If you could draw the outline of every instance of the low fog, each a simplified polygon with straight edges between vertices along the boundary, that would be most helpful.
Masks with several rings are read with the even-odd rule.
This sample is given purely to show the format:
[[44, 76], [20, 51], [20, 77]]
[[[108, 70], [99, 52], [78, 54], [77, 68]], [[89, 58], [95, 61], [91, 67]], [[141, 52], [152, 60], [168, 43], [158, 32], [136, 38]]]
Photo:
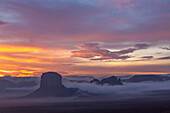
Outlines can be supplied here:
[[116, 94], [137, 93], [143, 93], [147, 91], [164, 90], [170, 90], [170, 81], [156, 82], [150, 81], [146, 81], [148, 82], [131, 83], [123, 83], [123, 85], [117, 85], [113, 86], [107, 85], [102, 85], [104, 86], [94, 84], [84, 83], [76, 83], [64, 82], [65, 86], [70, 87], [76, 87], [89, 92], [99, 94], [113, 94], [117, 93]]
[[[107, 102], [111, 101], [113, 102], [128, 101], [132, 101], [128, 99], [140, 99], [142, 100], [147, 98], [155, 101], [155, 96], [156, 97], [158, 97], [156, 99], [168, 99], [170, 96], [169, 97], [170, 91], [170, 80], [164, 81], [152, 81], [134, 82], [136, 83], [128, 82], [123, 82], [122, 81], [123, 85], [113, 85], [113, 86], [106, 84], [102, 85], [98, 85], [93, 83], [89, 83], [89, 81], [93, 79], [95, 77], [81, 77], [75, 76], [71, 77], [63, 77], [63, 85], [68, 88], [79, 88], [81, 92], [86, 92], [85, 94], [81, 95], [76, 95], [71, 97], [61, 98], [52, 97], [44, 98], [26, 98], [27, 95], [33, 92], [40, 87], [40, 78], [36, 77], [26, 78], [15, 78], [11, 77], [1, 78], [2, 82], [3, 80], [7, 80], [11, 84], [12, 81], [13, 86], [7, 87], [0, 87], [0, 105], [1, 107], [20, 106], [34, 105], [51, 103], [63, 103], [68, 102], [66, 103], [75, 102], [88, 102], [103, 101]], [[38, 83], [36, 84], [28, 85], [28, 83]], [[22, 87], [17, 85], [21, 83]], [[77, 81], [77, 80], [82, 82], [74, 82]], [[83, 81], [85, 80], [86, 82]]]
[[[166, 81], [148, 81], [133, 83], [127, 82], [123, 82], [122, 81], [123, 85], [115, 85], [113, 86], [105, 84], [105, 85], [90, 84], [89, 81], [93, 79], [95, 77], [91, 76], [86, 77], [72, 76], [66, 76], [68, 77], [63, 77], [63, 83], [66, 87], [71, 88], [78, 88], [81, 90], [86, 91], [90, 93], [97, 94], [105, 94], [103, 95], [110, 94], [108, 95], [115, 94], [142, 94], [148, 92], [164, 90], [170, 90], [170, 80]], [[25, 78], [21, 78], [5, 77], [7, 78], [3, 78], [3, 80], [7, 80], [15, 84], [17, 84], [22, 83], [21, 86], [15, 85], [17, 86], [7, 87], [8, 88], [1, 86], [0, 91], [0, 98], [8, 98], [20, 97], [20, 96], [22, 97], [39, 88], [40, 82], [40, 78], [38, 77]], [[74, 80], [77, 81], [83, 81], [83, 82], [73, 82]], [[29, 85], [27, 84], [30, 83], [35, 83], [31, 85]], [[86, 81], [85, 83], [84, 80]], [[25, 83], [26, 85], [23, 84]], [[38, 84], [35, 84], [36, 83]]]

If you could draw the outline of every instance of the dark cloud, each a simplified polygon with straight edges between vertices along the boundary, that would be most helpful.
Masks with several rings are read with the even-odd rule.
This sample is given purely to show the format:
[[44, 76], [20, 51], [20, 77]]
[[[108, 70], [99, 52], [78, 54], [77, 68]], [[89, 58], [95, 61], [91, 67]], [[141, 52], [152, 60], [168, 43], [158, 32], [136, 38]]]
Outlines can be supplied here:
[[137, 44], [133, 47], [136, 47], [138, 49], [146, 49], [150, 46], [147, 44]]
[[0, 20], [0, 26], [3, 25], [7, 24], [7, 23]]
[[168, 47], [161, 47], [161, 48], [166, 50], [170, 50], [170, 46]]
[[84, 45], [80, 46], [75, 46], [80, 50], [76, 51], [72, 51], [73, 54], [72, 57], [87, 58], [91, 60], [99, 60], [114, 59], [119, 59], [123, 60], [127, 59], [131, 57], [130, 55], [125, 55], [123, 54], [133, 53], [135, 51], [142, 49], [147, 49], [149, 45], [145, 44], [137, 44], [132, 48], [130, 48], [118, 51], [111, 51], [106, 49], [102, 49], [100, 48], [98, 43], [85, 43]]
[[144, 56], [140, 58], [148, 59], [152, 59], [154, 57], [152, 56]]
[[147, 44], [137, 44], [132, 48], [130, 48], [123, 50], [118, 51], [117, 54], [125, 54], [132, 53], [137, 50], [144, 49], [146, 49], [150, 46]]
[[156, 60], [165, 60], [170, 59], [170, 56], [166, 56], [168, 57], [161, 57]]

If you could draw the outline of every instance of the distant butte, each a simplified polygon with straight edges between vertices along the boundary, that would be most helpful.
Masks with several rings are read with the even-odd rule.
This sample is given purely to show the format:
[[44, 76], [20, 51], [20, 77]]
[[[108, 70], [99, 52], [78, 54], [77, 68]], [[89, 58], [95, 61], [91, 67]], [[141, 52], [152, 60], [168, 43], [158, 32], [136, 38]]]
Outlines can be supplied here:
[[123, 84], [120, 79], [120, 77], [118, 80], [118, 78], [114, 76], [110, 76], [112, 77], [104, 78], [100, 81], [101, 80], [95, 79], [91, 80], [90, 83], [94, 83], [98, 85], [102, 85], [106, 84], [111, 85], [123, 85]]
[[45, 72], [47, 73], [43, 73], [41, 77], [41, 79], [40, 88], [35, 91], [27, 96], [32, 97], [66, 97], [75, 95], [76, 93], [79, 89], [77, 88], [66, 88], [62, 83], [62, 76], [59, 74], [55, 72]]

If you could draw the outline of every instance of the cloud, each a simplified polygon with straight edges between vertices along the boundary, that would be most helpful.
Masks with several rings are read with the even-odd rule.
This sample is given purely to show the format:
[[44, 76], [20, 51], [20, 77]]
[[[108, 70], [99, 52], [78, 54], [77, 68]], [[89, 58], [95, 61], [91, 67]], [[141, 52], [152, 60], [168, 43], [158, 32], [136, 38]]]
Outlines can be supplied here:
[[166, 56], [168, 57], [162, 57], [156, 59], [158, 60], [165, 60], [170, 59], [170, 56]]
[[170, 46], [168, 47], [161, 47], [161, 48], [166, 50], [170, 50]]
[[[98, 60], [113, 59], [124, 59], [125, 57], [125, 59], [128, 57], [117, 55], [119, 54], [116, 54], [113, 52], [106, 49], [102, 49], [97, 46], [100, 44], [96, 43], [86, 43], [82, 46], [78, 46], [76, 47], [80, 50], [78, 51], [72, 51], [73, 54], [72, 57], [87, 58], [91, 60]], [[93, 58], [95, 57], [101, 57], [99, 58]]]
[[6, 22], [0, 20], [0, 26], [7, 24]]
[[124, 54], [133, 53], [135, 51], [143, 49], [146, 49], [150, 46], [146, 44], [137, 44], [132, 48], [130, 48], [118, 51], [111, 51], [106, 49], [102, 49], [100, 48], [98, 43], [85, 43], [84, 45], [80, 46], [75, 46], [80, 50], [76, 51], [72, 51], [72, 55], [73, 53], [72, 57], [86, 58], [92, 60], [99, 60], [114, 59], [119, 59], [124, 60], [132, 57], [128, 55], [124, 55]]
[[138, 44], [134, 45], [134, 46], [135, 47], [127, 49], [118, 51], [117, 54], [125, 54], [132, 53], [137, 50], [144, 49], [146, 49], [150, 46], [147, 44]]
[[132, 8], [136, 5], [131, 1], [133, 0], [106, 0], [108, 1], [104, 0], [97, 0], [101, 3], [105, 3], [112, 4], [116, 9], [120, 10], [129, 9], [127, 8]]
[[[148, 54], [148, 51], [152, 54], [149, 55], [156, 55], [152, 52], [163, 52], [156, 49], [156, 47], [150, 48], [147, 51], [135, 52], [141, 49], [147, 48], [147, 45], [140, 43], [159, 44], [165, 44], [170, 42], [170, 21], [169, 8], [170, 0], [40, 0], [31, 0], [27, 1], [19, 0], [0, 0], [0, 26], [2, 25], [0, 36], [0, 44], [6, 44], [6, 50], [10, 50], [8, 45], [14, 45], [13, 48], [17, 52], [18, 47], [28, 46], [29, 47], [37, 47], [43, 49], [39, 52], [32, 55], [32, 52], [25, 53], [6, 53], [7, 58], [4, 57], [4, 53], [0, 55], [3, 56], [0, 60], [2, 66], [0, 68], [7, 70], [17, 70], [21, 68], [33, 68], [39, 72], [46, 70], [73, 72], [70, 68], [74, 68], [74, 65], [88, 65], [89, 61], [74, 58], [70, 58], [70, 51], [74, 51], [74, 46], [86, 42], [99, 42], [103, 44], [100, 48], [99, 44], [84, 45], [84, 47], [79, 46], [78, 52], [72, 52], [73, 56], [93, 60], [105, 60], [109, 61], [110, 59], [114, 60], [125, 61], [126, 59], [130, 60], [137, 55], [143, 56]], [[28, 60], [34, 60], [34, 62], [23, 62], [22, 58]], [[67, 57], [67, 60], [59, 59], [62, 57]], [[117, 51], [113, 51], [110, 49], [121, 49]], [[141, 44], [131, 47], [130, 46], [139, 43]], [[50, 53], [48, 49], [54, 49]], [[66, 49], [60, 52], [59, 49]], [[123, 66], [125, 62], [120, 62]], [[134, 62], [128, 64], [132, 66]], [[107, 66], [114, 65], [108, 63]], [[161, 61], [160, 62], [156, 62], [159, 66]], [[5, 25], [5, 22], [11, 24]], [[143, 61], [140, 65], [144, 65]], [[96, 65], [96, 62], [91, 65]], [[65, 67], [67, 63], [69, 66]], [[106, 64], [100, 64], [106, 66]], [[76, 74], [80, 71], [77, 71]]]
[[[31, 41], [33, 43], [28, 42], [27, 44], [31, 44], [44, 46], [43, 42], [47, 43], [49, 42], [51, 47], [54, 44], [50, 44], [55, 42], [55, 44], [59, 42], [63, 44], [66, 42], [70, 42], [71, 44], [77, 42], [88, 42], [92, 41], [111, 42], [126, 42], [130, 40], [132, 42], [140, 41], [142, 42], [149, 41], [153, 42], [163, 40], [169, 40], [169, 23], [170, 16], [168, 15], [169, 5], [168, 1], [156, 1], [141, 0], [143, 1], [133, 0], [89, 0], [81, 2], [77, 0], [65, 0], [49, 1], [41, 0], [43, 1], [35, 0], [27, 1], [17, 0], [12, 2], [9, 0], [5, 0], [8, 2], [1, 2], [0, 7], [1, 7], [0, 12], [4, 12], [1, 15], [4, 19], [13, 23], [5, 29], [4, 29], [3, 33], [8, 33], [6, 37], [7, 38], [13, 37], [13, 33], [16, 37], [21, 38], [25, 38]], [[131, 10], [124, 10], [120, 11], [111, 7], [114, 6], [121, 5], [121, 7], [126, 7], [128, 3], [129, 4], [134, 4], [138, 6], [134, 7], [125, 8]], [[97, 5], [100, 1], [104, 2], [100, 6]], [[148, 3], [148, 7], [144, 6]], [[40, 17], [42, 19], [39, 21]], [[150, 12], [147, 11], [150, 10]]]
[[150, 46], [147, 44], [137, 44], [133, 47], [136, 47], [138, 49], [146, 49]]
[[148, 59], [152, 59], [154, 57], [152, 56], [142, 56], [144, 57], [139, 57], [141, 58]]
[[79, 83], [73, 83], [65, 82], [64, 84], [68, 87], [77, 87], [83, 90], [86, 90], [92, 93], [103, 94], [116, 94], [114, 93], [119, 94], [134, 94], [139, 93], [137, 94], [146, 93], [146, 91], [163, 90], [169, 90], [170, 88], [168, 87], [170, 84], [170, 82], [168, 81], [161, 82], [157, 82], [147, 81], [148, 82], [132, 83], [124, 83], [124, 85], [107, 86], [107, 85], [102, 86], [93, 84], [83, 83], [77, 84]]

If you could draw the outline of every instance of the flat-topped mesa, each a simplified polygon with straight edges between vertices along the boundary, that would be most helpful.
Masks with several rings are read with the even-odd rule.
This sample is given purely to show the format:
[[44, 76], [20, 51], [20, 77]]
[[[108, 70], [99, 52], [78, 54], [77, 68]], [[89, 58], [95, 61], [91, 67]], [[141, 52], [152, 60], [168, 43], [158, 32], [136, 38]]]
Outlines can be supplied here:
[[78, 88], [66, 88], [62, 83], [62, 76], [59, 74], [55, 72], [45, 72], [47, 73], [43, 73], [41, 77], [41, 79], [40, 88], [35, 91], [29, 95], [27, 96], [32, 97], [64, 97], [71, 96], [75, 95], [78, 90]]
[[58, 89], [65, 88], [62, 84], [62, 76], [59, 74], [55, 72], [46, 72], [48, 73], [43, 73], [41, 77], [40, 89], [45, 89], [49, 90], [50, 89], [56, 89], [57, 90]]

